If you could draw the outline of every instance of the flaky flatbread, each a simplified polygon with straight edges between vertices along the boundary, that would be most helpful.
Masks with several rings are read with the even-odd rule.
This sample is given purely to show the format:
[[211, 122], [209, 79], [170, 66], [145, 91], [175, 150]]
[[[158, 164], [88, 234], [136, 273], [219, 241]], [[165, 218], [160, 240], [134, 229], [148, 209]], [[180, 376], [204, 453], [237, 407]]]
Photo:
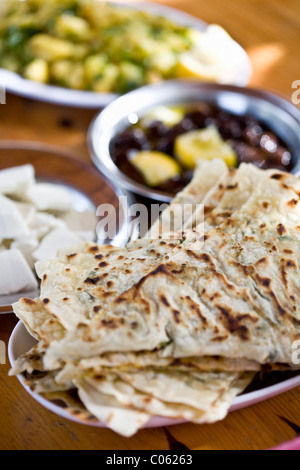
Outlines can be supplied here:
[[[63, 254], [54, 261], [38, 264], [37, 271], [42, 280], [41, 298], [35, 301], [22, 300], [14, 307], [17, 315], [41, 344], [32, 360], [29, 354], [18, 361], [13, 372], [30, 373], [36, 367], [46, 375], [39, 380], [31, 379], [37, 391], [77, 388], [85, 407], [96, 417], [121, 434], [131, 435], [157, 413], [167, 417], [187, 419], [197, 423], [212, 422], [224, 418], [235, 396], [246, 388], [254, 374], [265, 365], [282, 364], [293, 367], [293, 341], [300, 339], [300, 314], [297, 301], [300, 288], [299, 264], [300, 260], [300, 181], [293, 176], [273, 170], [263, 171], [245, 164], [235, 171], [222, 170], [221, 163], [212, 162], [202, 167], [203, 174], [196, 173], [195, 180], [177, 200], [182, 203], [189, 201], [204, 204], [203, 233], [198, 229], [196, 213], [192, 212], [184, 227], [184, 235], [178, 239], [141, 240], [122, 249], [85, 244]], [[126, 430], [124, 424], [125, 413], [131, 413], [133, 426]], [[205, 180], [206, 171], [208, 184], [197, 193], [197, 182]], [[162, 218], [157, 226], [160, 236], [166, 219]]]

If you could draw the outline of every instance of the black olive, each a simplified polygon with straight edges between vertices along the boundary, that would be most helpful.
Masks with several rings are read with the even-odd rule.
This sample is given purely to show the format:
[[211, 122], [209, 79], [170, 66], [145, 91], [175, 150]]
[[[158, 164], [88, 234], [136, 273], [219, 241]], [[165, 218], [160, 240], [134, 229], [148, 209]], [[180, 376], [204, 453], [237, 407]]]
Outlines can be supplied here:
[[246, 142], [254, 146], [259, 146], [263, 132], [263, 130], [261, 126], [257, 123], [254, 122], [249, 125], [246, 128], [243, 133], [243, 136]]
[[186, 119], [190, 121], [193, 125], [195, 129], [202, 129], [206, 127], [206, 121], [209, 116], [209, 114], [208, 113], [204, 113], [201, 111], [196, 111], [192, 112], [186, 113], [185, 118]]
[[153, 140], [159, 139], [165, 136], [168, 131], [168, 129], [166, 125], [163, 122], [159, 121], [153, 121], [149, 126], [146, 131], [147, 132], [147, 136], [150, 141]]
[[126, 150], [146, 150], [151, 148], [150, 144], [147, 138], [145, 133], [142, 129], [136, 128], [131, 128], [126, 130], [115, 139], [112, 145], [118, 151], [119, 149]]

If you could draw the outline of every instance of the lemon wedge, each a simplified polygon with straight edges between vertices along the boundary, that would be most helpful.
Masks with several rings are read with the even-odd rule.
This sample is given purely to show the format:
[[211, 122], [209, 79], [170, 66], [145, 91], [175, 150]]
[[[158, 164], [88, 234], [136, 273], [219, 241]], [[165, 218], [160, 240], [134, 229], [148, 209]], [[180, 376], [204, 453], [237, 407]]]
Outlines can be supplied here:
[[176, 69], [176, 74], [178, 78], [192, 78], [204, 81], [209, 81], [225, 83], [230, 83], [236, 75], [239, 69], [239, 60], [240, 62], [239, 52], [234, 40], [230, 36], [223, 28], [217, 25], [210, 25], [204, 33], [196, 35], [193, 42], [193, 46], [191, 50], [182, 54], [179, 59]]
[[177, 158], [184, 167], [191, 169], [195, 168], [198, 160], [201, 159], [212, 160], [218, 158], [223, 159], [229, 167], [237, 167], [238, 161], [237, 155], [231, 146], [223, 140], [218, 130], [215, 126], [210, 126], [209, 128], [198, 131], [192, 131], [184, 134], [178, 137], [175, 142], [175, 153]]
[[182, 54], [179, 60], [176, 70], [176, 76], [179, 78], [186, 78], [197, 79], [203, 81], [207, 81], [216, 82], [218, 73], [215, 65], [204, 64], [198, 53], [192, 52]]
[[141, 173], [144, 179], [148, 186], [156, 187], [171, 179], [172, 179], [179, 175], [181, 171], [179, 165], [173, 158], [166, 154], [160, 152], [150, 151], [143, 151], [134, 155], [134, 157], [130, 160], [132, 165]]

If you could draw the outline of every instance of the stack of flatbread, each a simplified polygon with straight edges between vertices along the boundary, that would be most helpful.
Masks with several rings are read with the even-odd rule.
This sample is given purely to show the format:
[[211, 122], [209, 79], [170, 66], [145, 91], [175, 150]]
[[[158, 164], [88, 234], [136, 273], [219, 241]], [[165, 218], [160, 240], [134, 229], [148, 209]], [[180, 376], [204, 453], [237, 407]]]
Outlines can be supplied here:
[[[300, 282], [300, 181], [294, 176], [273, 170], [263, 171], [251, 165], [242, 164], [238, 170], [229, 171], [222, 160], [200, 163], [192, 182], [163, 214], [151, 231], [152, 239], [146, 238], [130, 244], [125, 248], [84, 244], [64, 252], [55, 260], [39, 262], [36, 267], [41, 281], [41, 296], [38, 300], [23, 299], [14, 306], [14, 311], [38, 342], [34, 348], [16, 362], [10, 374], [23, 374], [34, 391], [48, 396], [76, 390], [85, 409], [94, 417], [124, 436], [131, 436], [154, 416], [182, 419], [201, 424], [215, 422], [225, 417], [236, 396], [244, 391], [256, 373], [266, 366], [288, 369], [297, 367], [293, 364], [293, 342], [300, 339], [300, 315], [299, 304]], [[173, 207], [186, 204], [194, 206], [179, 237], [168, 232], [168, 220], [174, 216]], [[201, 209], [204, 204], [204, 219], [200, 225], [195, 213]]]

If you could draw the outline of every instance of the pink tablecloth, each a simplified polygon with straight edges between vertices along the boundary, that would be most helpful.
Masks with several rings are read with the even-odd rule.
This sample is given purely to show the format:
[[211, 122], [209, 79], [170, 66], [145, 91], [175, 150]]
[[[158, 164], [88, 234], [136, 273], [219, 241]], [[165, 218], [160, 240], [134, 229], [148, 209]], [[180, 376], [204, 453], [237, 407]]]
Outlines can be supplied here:
[[287, 450], [293, 451], [300, 450], [300, 438], [298, 438], [292, 441], [288, 442], [287, 442], [271, 450], [282, 451], [289, 451]]

